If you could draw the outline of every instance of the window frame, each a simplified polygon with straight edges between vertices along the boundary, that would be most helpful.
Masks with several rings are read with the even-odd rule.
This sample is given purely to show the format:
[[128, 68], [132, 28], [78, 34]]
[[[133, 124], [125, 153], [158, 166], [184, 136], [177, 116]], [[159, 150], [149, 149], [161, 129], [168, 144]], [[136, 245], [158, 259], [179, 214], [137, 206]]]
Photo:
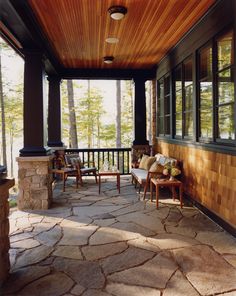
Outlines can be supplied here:
[[[172, 116], [171, 107], [171, 75], [168, 71], [168, 73], [161, 77], [157, 82], [157, 118], [156, 122], [157, 126], [156, 126], [158, 138], [159, 137], [171, 138], [171, 120]], [[166, 122], [166, 118], [168, 118], [169, 116], [169, 133], [166, 132], [167, 125]], [[161, 103], [162, 100], [163, 102], [163, 114], [160, 113], [161, 107], [160, 109]], [[161, 97], [162, 94], [160, 90], [160, 85], [163, 84], [163, 97]], [[163, 133], [160, 132], [160, 123], [162, 119], [162, 129]], [[165, 112], [169, 109], [169, 113]], [[168, 86], [168, 93], [166, 90]]]

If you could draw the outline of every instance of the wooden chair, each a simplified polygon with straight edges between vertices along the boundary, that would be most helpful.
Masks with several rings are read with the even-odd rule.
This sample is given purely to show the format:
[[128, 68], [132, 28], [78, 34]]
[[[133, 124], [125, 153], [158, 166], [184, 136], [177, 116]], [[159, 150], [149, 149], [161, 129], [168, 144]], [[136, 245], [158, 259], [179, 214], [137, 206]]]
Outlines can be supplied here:
[[[80, 157], [79, 154], [66, 154], [65, 156], [65, 160], [67, 167], [72, 167], [77, 170], [78, 177], [79, 183], [80, 181], [81, 186], [83, 186], [83, 182], [82, 177], [85, 176], [89, 176], [93, 175], [95, 178], [97, 184], [97, 169], [93, 161], [91, 162], [82, 162]], [[76, 176], [76, 174], [70, 174], [67, 176]], [[89, 165], [92, 164], [91, 166]]]

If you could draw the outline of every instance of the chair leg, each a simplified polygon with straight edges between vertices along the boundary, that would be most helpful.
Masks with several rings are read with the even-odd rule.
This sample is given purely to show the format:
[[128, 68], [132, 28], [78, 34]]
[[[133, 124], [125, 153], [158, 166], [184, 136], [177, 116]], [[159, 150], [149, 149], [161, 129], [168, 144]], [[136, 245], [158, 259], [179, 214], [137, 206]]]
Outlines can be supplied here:
[[145, 200], [146, 196], [147, 189], [149, 188], [149, 185], [147, 181], [144, 187], [144, 195], [143, 200]]
[[96, 185], [98, 183], [97, 178], [97, 176], [96, 171], [92, 174], [94, 174], [96, 182]]
[[67, 176], [64, 172], [63, 174], [63, 178], [62, 176], [63, 180], [63, 192], [65, 192], [65, 184], [67, 177]]
[[142, 185], [140, 183], [139, 185], [139, 192], [140, 194], [141, 190]]
[[76, 189], [78, 189], [79, 175], [77, 173], [76, 178]]

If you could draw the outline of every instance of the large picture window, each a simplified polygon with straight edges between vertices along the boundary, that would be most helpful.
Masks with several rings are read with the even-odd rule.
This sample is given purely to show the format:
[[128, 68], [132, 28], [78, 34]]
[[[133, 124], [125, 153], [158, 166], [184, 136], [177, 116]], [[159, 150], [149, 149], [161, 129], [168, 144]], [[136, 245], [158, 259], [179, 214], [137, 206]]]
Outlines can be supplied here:
[[170, 75], [166, 75], [166, 76], [159, 80], [158, 83], [158, 90], [157, 111], [157, 119], [158, 117], [157, 126], [158, 134], [164, 136], [170, 136], [170, 120], [171, 116], [170, 103]]
[[184, 137], [187, 138], [192, 138], [193, 136], [193, 74], [192, 76], [193, 71], [192, 58], [188, 58], [188, 59], [184, 61], [183, 65], [184, 73], [184, 91], [183, 95], [184, 101], [183, 99], [184, 105], [183, 103], [184, 121]]
[[192, 74], [193, 70], [192, 61], [192, 57], [186, 59], [183, 63], [176, 68], [173, 73], [174, 81], [175, 105], [174, 104], [175, 116], [175, 138], [181, 138], [192, 139], [193, 135], [193, 81]]
[[[167, 136], [177, 140], [193, 141], [195, 138], [197, 142], [205, 143], [208, 147], [213, 144], [213, 148], [220, 147], [219, 144], [225, 145], [224, 149], [230, 149], [225, 146], [236, 146], [236, 113], [235, 70], [235, 47], [234, 32], [232, 28], [215, 36], [199, 49], [196, 49], [196, 54], [192, 55], [185, 59], [173, 69], [171, 75], [167, 74], [158, 81], [158, 100], [157, 113], [158, 136]], [[195, 62], [193, 57], [197, 57]]]
[[217, 139], [222, 140], [235, 140], [235, 127], [234, 116], [235, 118], [234, 109], [235, 100], [234, 93], [234, 78], [233, 74], [234, 58], [234, 48], [233, 29], [216, 40], [217, 48], [217, 70], [216, 74], [217, 88], [216, 113], [217, 125]]
[[199, 136], [200, 140], [210, 141], [213, 137], [213, 87], [212, 64], [212, 45], [207, 45], [199, 51], [199, 72], [198, 70], [199, 76], [199, 121], [200, 125], [199, 132]]
[[233, 31], [231, 30], [215, 39], [210, 43], [202, 48], [198, 52], [198, 76], [199, 98], [198, 119], [199, 117], [199, 141], [216, 142], [229, 142], [235, 139], [235, 114], [234, 110], [235, 106], [234, 73], [234, 48]]
[[180, 66], [174, 70], [174, 80], [175, 98], [175, 136], [180, 137], [182, 137], [182, 115], [183, 111], [182, 104], [182, 67]]

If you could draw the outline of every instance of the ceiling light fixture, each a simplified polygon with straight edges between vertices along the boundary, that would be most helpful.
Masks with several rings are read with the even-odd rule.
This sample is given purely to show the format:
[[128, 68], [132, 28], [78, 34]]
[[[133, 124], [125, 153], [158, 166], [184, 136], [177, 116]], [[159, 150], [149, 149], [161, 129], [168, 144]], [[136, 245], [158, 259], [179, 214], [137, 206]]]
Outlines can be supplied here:
[[103, 59], [104, 63], [108, 64], [112, 64], [114, 60], [114, 57], [112, 56], [105, 56]]
[[116, 20], [120, 20], [124, 17], [127, 12], [127, 8], [123, 6], [113, 6], [109, 8], [108, 11], [109, 12], [112, 19]]
[[119, 42], [119, 39], [114, 37], [109, 37], [105, 39], [106, 42], [111, 44], [115, 44]]

